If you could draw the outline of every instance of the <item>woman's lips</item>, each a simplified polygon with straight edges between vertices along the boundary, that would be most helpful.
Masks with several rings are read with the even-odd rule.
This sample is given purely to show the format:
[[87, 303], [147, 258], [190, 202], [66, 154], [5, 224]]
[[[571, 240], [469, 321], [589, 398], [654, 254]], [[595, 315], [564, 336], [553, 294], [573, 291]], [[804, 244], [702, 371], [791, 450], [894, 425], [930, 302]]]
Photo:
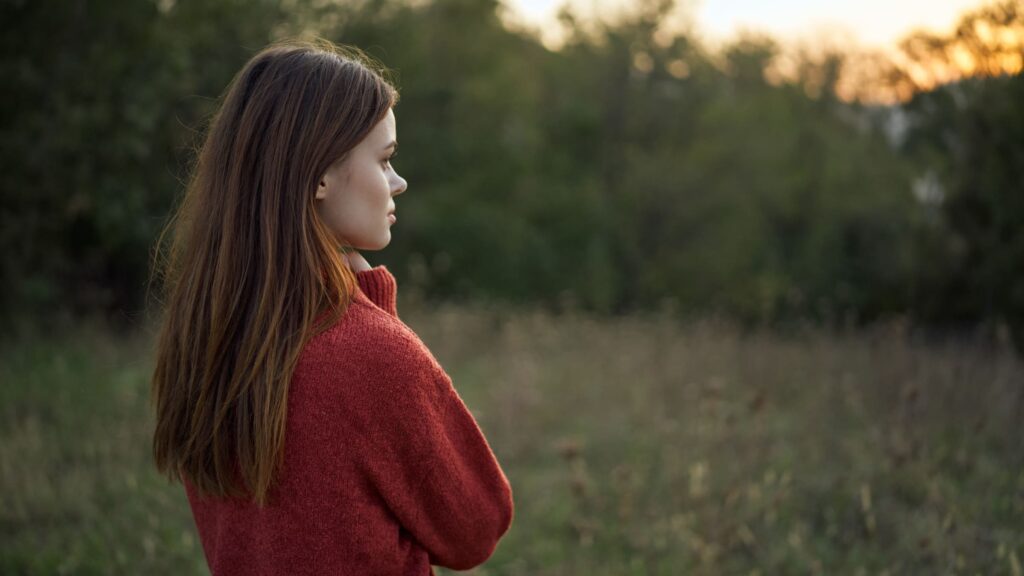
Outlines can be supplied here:
[[389, 215], [388, 213], [388, 218], [391, 224], [394, 224], [397, 220], [397, 218], [395, 214], [394, 213], [390, 213]]

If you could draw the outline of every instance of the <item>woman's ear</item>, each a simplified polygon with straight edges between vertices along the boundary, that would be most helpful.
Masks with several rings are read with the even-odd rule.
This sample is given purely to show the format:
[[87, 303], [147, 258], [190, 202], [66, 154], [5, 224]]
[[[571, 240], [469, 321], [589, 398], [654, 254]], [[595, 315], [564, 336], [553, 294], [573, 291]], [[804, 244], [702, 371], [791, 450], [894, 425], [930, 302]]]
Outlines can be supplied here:
[[320, 177], [315, 197], [318, 201], [326, 198], [330, 189], [336, 189], [347, 181], [349, 171], [346, 162], [347, 154], [333, 163], [332, 163]]
[[321, 200], [326, 197], [327, 189], [326, 183], [327, 179], [326, 175], [322, 176], [319, 182], [315, 196], [316, 200]]

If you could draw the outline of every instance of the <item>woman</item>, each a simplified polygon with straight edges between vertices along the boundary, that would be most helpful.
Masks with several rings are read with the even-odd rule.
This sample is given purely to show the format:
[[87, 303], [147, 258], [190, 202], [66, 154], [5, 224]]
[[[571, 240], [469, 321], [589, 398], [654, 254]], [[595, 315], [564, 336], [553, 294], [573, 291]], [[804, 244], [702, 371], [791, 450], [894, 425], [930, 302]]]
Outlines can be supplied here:
[[305, 574], [432, 575], [431, 563], [463, 571], [485, 562], [513, 522], [512, 489], [479, 428], [434, 356], [396, 314], [396, 281], [385, 266], [370, 267], [357, 250], [380, 250], [390, 243], [396, 198], [407, 186], [389, 161], [396, 151], [395, 90], [363, 54], [319, 42], [274, 44], [255, 55], [233, 79], [209, 128], [178, 214], [172, 221], [173, 243], [162, 268], [167, 295], [152, 384], [156, 423], [153, 445], [157, 469], [184, 484], [207, 560], [214, 575]]

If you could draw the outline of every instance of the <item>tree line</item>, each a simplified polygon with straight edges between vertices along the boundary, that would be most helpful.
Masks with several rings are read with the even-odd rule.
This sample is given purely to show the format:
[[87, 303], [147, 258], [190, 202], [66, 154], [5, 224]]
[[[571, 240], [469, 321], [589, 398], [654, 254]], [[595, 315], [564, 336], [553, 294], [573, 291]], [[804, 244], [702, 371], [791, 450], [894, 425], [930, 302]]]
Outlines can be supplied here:
[[534, 35], [505, 26], [497, 0], [367, 0], [339, 3], [304, 0], [77, 0], [3, 4], [0, 70], [7, 87], [1, 94], [0, 314], [28, 318], [99, 313], [131, 320], [143, 310], [153, 242], [179, 195], [202, 130], [231, 76], [257, 49], [280, 37], [313, 34], [363, 49], [388, 67], [402, 95], [396, 111], [402, 153], [394, 164], [411, 185], [398, 202], [403, 216], [390, 247], [370, 261], [387, 263], [405, 283], [430, 298], [498, 300], [612, 313], [657, 309], [684, 315], [716, 313], [754, 324], [805, 320], [864, 323], [898, 315], [934, 327], [1004, 326], [1024, 335], [1024, 189], [1024, 78], [1020, 70], [1024, 15], [1020, 0], [990, 3], [966, 15], [952, 35], [919, 34], [906, 38], [901, 60], [876, 63], [869, 86], [904, 95], [891, 105], [839, 96], [855, 55], [836, 52], [802, 57], [787, 77], [771, 72], [784, 47], [767, 36], [743, 36], [720, 50], [711, 50], [690, 30], [665, 30], [671, 0], [647, 0], [615, 22], [585, 21], [565, 9], [559, 17], [567, 40], [557, 51], [546, 48]]

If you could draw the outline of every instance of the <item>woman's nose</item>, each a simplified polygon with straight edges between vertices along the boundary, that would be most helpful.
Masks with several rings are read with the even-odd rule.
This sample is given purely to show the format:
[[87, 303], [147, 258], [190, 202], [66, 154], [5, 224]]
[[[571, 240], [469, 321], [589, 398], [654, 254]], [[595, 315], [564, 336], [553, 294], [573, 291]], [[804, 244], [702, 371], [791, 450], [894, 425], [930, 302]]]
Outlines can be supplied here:
[[407, 188], [407, 181], [401, 177], [396, 174], [395, 177], [395, 182], [393, 182], [392, 195], [396, 196], [404, 192]]

